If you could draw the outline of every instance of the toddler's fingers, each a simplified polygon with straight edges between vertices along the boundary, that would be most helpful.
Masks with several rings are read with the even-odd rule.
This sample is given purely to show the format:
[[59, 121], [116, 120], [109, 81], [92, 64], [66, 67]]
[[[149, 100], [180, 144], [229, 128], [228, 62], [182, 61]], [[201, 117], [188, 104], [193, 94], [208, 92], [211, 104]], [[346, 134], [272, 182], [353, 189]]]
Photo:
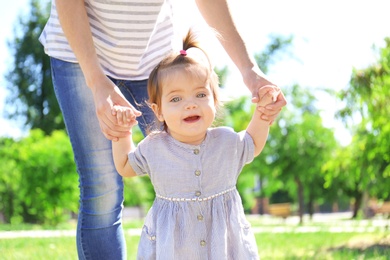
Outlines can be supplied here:
[[274, 96], [273, 92], [275, 91], [271, 90], [267, 92], [260, 98], [260, 100], [257, 104], [257, 106], [265, 106], [271, 103], [273, 103], [273, 96]]
[[130, 122], [136, 118], [135, 114], [130, 111], [131, 110], [126, 110], [125, 116], [126, 122]]
[[124, 119], [123, 121], [124, 115], [124, 111], [123, 113], [122, 109], [117, 109], [117, 123], [120, 125], [124, 125]]
[[116, 119], [116, 124], [123, 126], [129, 127], [133, 126], [137, 124], [136, 118], [141, 115], [142, 115], [142, 113], [136, 110], [135, 110], [131, 107], [125, 107], [117, 105], [115, 105], [112, 109], [112, 114]]

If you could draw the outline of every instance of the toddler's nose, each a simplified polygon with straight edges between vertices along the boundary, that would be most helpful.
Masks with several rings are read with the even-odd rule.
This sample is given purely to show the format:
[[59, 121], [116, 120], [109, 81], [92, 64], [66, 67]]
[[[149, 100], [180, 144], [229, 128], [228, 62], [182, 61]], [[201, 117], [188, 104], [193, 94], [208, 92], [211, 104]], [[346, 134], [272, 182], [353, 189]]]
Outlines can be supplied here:
[[197, 107], [197, 104], [195, 102], [191, 101], [187, 103], [186, 108], [188, 110], [193, 109]]

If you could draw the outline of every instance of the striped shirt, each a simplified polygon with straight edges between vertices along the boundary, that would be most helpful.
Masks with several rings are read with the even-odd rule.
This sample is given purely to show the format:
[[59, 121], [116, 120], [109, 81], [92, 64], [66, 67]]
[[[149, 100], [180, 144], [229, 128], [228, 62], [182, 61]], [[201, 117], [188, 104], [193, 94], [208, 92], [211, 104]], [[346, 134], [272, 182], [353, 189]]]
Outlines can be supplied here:
[[[173, 24], [173, 11], [171, 0], [118, 0], [114, 1], [102, 0], [85, 0], [85, 5], [97, 54], [101, 65], [106, 75], [110, 76], [116, 79], [131, 80], [140, 80], [148, 78], [151, 70], [156, 66], [158, 62], [172, 50], [180, 48], [182, 42], [181, 37], [177, 37]], [[78, 62], [68, 42], [60, 25], [55, 4], [55, 0], [52, 0], [52, 5], [49, 19], [40, 37], [40, 42], [44, 45], [45, 51], [49, 56], [69, 62]]]

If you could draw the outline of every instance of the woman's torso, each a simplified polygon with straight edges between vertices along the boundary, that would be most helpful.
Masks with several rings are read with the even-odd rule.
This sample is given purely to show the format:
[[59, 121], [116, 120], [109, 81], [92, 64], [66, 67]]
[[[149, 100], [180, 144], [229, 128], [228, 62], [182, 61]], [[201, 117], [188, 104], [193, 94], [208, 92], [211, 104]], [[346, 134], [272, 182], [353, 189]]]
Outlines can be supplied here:
[[[123, 1], [95, 0], [85, 0], [85, 5], [88, 16], [97, 54], [100, 62], [104, 70], [107, 75], [117, 79], [134, 80], [146, 79], [151, 71], [163, 57], [167, 55], [182, 39], [176, 35], [173, 23], [173, 8], [170, 0], [133, 0]], [[53, 0], [50, 17], [40, 38], [41, 41], [45, 48], [45, 52], [50, 56], [70, 62], [78, 62], [72, 51], [62, 30], [59, 22], [54, 0]]]

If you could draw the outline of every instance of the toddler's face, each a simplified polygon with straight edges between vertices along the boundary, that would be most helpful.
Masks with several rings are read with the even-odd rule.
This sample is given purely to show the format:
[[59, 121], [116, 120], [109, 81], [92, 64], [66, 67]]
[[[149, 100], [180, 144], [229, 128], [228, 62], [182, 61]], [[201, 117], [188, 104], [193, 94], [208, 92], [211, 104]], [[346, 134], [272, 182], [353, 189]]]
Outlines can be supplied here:
[[212, 124], [214, 120], [216, 111], [213, 94], [207, 79], [206, 71], [203, 75], [192, 76], [189, 72], [182, 72], [174, 73], [171, 78], [166, 79], [162, 85], [162, 92], [161, 107], [158, 108], [157, 105], [151, 105], [158, 119], [165, 122], [168, 127], [168, 132], [176, 139], [184, 143], [197, 144], [201, 143], [205, 137], [206, 131]]

